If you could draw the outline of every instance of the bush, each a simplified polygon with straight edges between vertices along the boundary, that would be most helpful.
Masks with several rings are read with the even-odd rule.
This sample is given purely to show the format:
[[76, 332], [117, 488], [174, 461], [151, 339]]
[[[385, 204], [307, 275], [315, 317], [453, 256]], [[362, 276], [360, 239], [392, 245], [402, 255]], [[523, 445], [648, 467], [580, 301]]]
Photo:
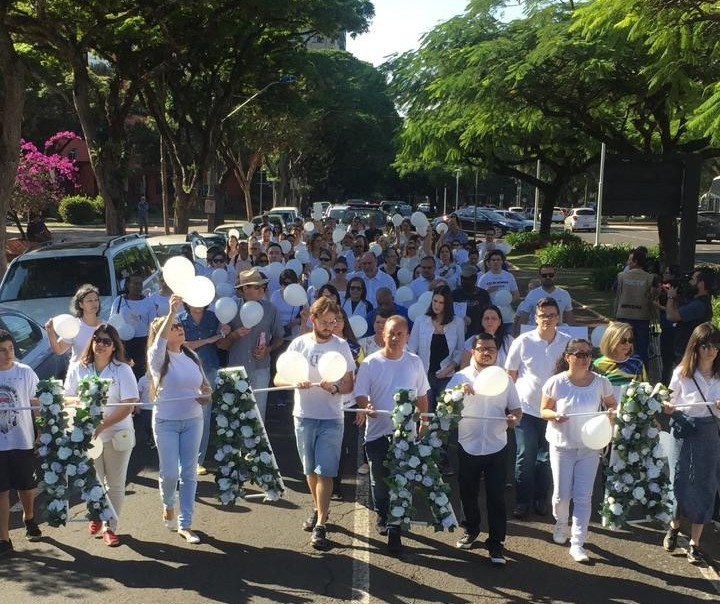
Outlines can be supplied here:
[[617, 265], [613, 266], [609, 266], [596, 268], [591, 271], [591, 280], [593, 289], [597, 291], [610, 291], [615, 284], [618, 274], [622, 269], [622, 265]]
[[97, 196], [93, 198], [89, 197], [76, 195], [63, 198], [58, 207], [58, 212], [63, 221], [71, 224], [80, 225], [91, 223], [104, 217], [104, 203], [101, 197]]
[[513, 246], [513, 251], [520, 254], [534, 252], [549, 245], [555, 244], [578, 245], [582, 244], [582, 240], [579, 236], [566, 232], [552, 232], [547, 235], [532, 231], [528, 232], [516, 233], [509, 233], [503, 238]]
[[578, 245], [566, 245], [562, 244], [550, 245], [538, 252], [538, 260], [540, 264], [549, 264], [561, 268], [590, 268], [614, 266], [624, 264], [633, 248], [625, 245], [617, 246], [606, 246], [595, 247], [588, 244], [582, 243]]

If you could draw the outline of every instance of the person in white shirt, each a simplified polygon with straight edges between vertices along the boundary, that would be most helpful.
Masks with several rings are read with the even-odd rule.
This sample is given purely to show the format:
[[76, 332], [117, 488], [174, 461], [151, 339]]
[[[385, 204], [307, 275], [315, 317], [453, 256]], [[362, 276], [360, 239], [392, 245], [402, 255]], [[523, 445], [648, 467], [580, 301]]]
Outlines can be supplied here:
[[[503, 546], [507, 530], [505, 502], [505, 473], [507, 450], [507, 428], [514, 428], [522, 416], [521, 404], [514, 384], [508, 380], [508, 387], [501, 394], [490, 396], [474, 391], [473, 385], [482, 371], [495, 365], [499, 348], [491, 334], [482, 333], [475, 338], [469, 367], [455, 373], [448, 384], [448, 389], [462, 384], [466, 396], [461, 419], [458, 426], [458, 481], [465, 520], [465, 533], [457, 543], [457, 547], [468, 550], [479, 535], [481, 518], [478, 500], [480, 485], [483, 477], [486, 493], [488, 532], [487, 547], [493, 564], [500, 565], [504, 564]], [[505, 420], [475, 419], [470, 417], [486, 417], [505, 418]]]
[[375, 301], [378, 289], [383, 288], [389, 289], [393, 295], [396, 291], [396, 286], [394, 281], [391, 276], [384, 272], [378, 270], [377, 259], [375, 255], [371, 252], [366, 252], [361, 257], [358, 264], [357, 262], [355, 267], [360, 269], [349, 277], [359, 277], [364, 281], [366, 288], [366, 296], [368, 300]]
[[587, 448], [581, 439], [581, 431], [587, 417], [570, 415], [596, 412], [602, 404], [608, 411], [609, 421], [613, 420], [616, 403], [612, 386], [608, 379], [591, 371], [592, 361], [592, 344], [587, 340], [576, 338], [568, 341], [563, 354], [558, 361], [554, 375], [546, 381], [542, 389], [541, 415], [545, 420], [549, 420], [547, 431], [554, 488], [552, 498], [553, 513], [556, 523], [553, 533], [554, 543], [562, 544], [566, 542], [571, 499], [573, 503], [573, 511], [569, 553], [576, 562], [586, 562], [590, 560], [584, 548], [591, 512], [591, 498], [600, 457], [600, 451]]
[[420, 275], [412, 281], [410, 282], [409, 286], [415, 296], [412, 302], [416, 302], [421, 295], [429, 290], [436, 277], [436, 259], [432, 256], [425, 256], [420, 263]]
[[539, 268], [540, 286], [529, 290], [525, 298], [518, 306], [514, 321], [513, 331], [514, 335], [520, 334], [520, 326], [524, 324], [535, 325], [534, 309], [539, 299], [545, 297], [551, 297], [555, 299], [558, 305], [562, 323], [570, 325], [574, 322], [572, 307], [572, 299], [567, 291], [554, 285], [557, 270], [553, 265], [544, 264]]
[[489, 253], [486, 260], [488, 268], [488, 271], [478, 277], [477, 286], [483, 288], [490, 294], [492, 302], [497, 305], [494, 294], [498, 291], [505, 290], [510, 292], [512, 296], [512, 302], [516, 302], [519, 298], [519, 290], [514, 276], [510, 273], [502, 268], [505, 257], [504, 253], [499, 250], [494, 250]]
[[[333, 487], [333, 480], [337, 475], [342, 445], [344, 424], [342, 395], [351, 393], [353, 389], [355, 362], [347, 341], [332, 334], [337, 323], [340, 310], [337, 304], [329, 298], [322, 296], [312, 304], [310, 311], [313, 331], [295, 338], [288, 347], [288, 351], [299, 352], [308, 359], [310, 368], [308, 380], [299, 384], [289, 384], [279, 375], [275, 375], [275, 385], [297, 385], [293, 412], [296, 442], [303, 469], [314, 503], [313, 512], [303, 525], [304, 530], [312, 531], [311, 546], [319, 550], [328, 550], [332, 544], [327, 538], [326, 524]], [[319, 357], [328, 352], [338, 352], [344, 357], [347, 371], [338, 382], [329, 382], [322, 377], [318, 368]]]
[[539, 515], [546, 515], [548, 511], [547, 502], [549, 486], [548, 445], [545, 435], [547, 422], [541, 418], [540, 407], [543, 384], [553, 373], [557, 359], [561, 357], [570, 337], [557, 331], [559, 312], [557, 302], [551, 298], [541, 298], [535, 308], [537, 328], [521, 335], [511, 344], [504, 367], [515, 383], [522, 403], [523, 415], [521, 422], [515, 427], [517, 450], [515, 474], [516, 500], [513, 517], [524, 520], [532, 504]]
[[[383, 332], [384, 345], [383, 349], [367, 357], [359, 367], [354, 392], [358, 406], [372, 411], [377, 410], [391, 411], [395, 408], [394, 394], [401, 389], [413, 389], [417, 392], [416, 407], [420, 413], [427, 412], [429, 386], [425, 369], [419, 357], [404, 350], [409, 338], [407, 319], [395, 314], [386, 321]], [[388, 523], [389, 506], [388, 471], [384, 466], [394, 431], [393, 421], [388, 414], [376, 414], [371, 412], [367, 416], [365, 434], [365, 448], [370, 468], [370, 479], [373, 508], [377, 514], [376, 525], [379, 535], [388, 535], [388, 550], [395, 555], [402, 550], [400, 525]]]
[[46, 322], [45, 326], [51, 348], [55, 354], [62, 355], [69, 349], [71, 350], [70, 363], [77, 362], [91, 338], [94, 331], [102, 322], [99, 313], [101, 308], [99, 288], [90, 284], [84, 284], [79, 287], [72, 299], [70, 306], [71, 313], [78, 318], [80, 327], [77, 335], [69, 341], [59, 337], [55, 331], [52, 318]]
[[[103, 412], [103, 418], [93, 436], [103, 442], [102, 451], [94, 462], [98, 480], [106, 489], [114, 514], [108, 522], [93, 521], [89, 523], [88, 530], [91, 535], [97, 535], [102, 529], [102, 539], [109, 546], [118, 546], [120, 542], [116, 533], [124, 501], [128, 465], [135, 442], [135, 434], [131, 416], [133, 409], [132, 403], [137, 403], [139, 399], [137, 383], [125, 353], [123, 344], [116, 329], [112, 325], [102, 324], [96, 329], [78, 363], [70, 364], [64, 385], [66, 396], [77, 396], [79, 380], [93, 375], [110, 380], [106, 406]], [[119, 402], [125, 406], [111, 407]]]

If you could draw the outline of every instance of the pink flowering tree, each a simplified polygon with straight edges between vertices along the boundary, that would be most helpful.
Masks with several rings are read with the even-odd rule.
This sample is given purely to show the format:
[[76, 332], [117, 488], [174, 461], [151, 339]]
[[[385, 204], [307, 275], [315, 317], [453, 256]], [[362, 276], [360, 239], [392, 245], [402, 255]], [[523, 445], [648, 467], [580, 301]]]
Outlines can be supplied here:
[[62, 148], [73, 140], [80, 138], [74, 132], [58, 132], [46, 141], [42, 152], [31, 142], [21, 140], [21, 151], [15, 183], [10, 198], [10, 214], [20, 231], [24, 235], [19, 216], [24, 213], [28, 218], [30, 213], [42, 211], [58, 204], [61, 198], [74, 191], [77, 175], [77, 170], [72, 159], [61, 155]]

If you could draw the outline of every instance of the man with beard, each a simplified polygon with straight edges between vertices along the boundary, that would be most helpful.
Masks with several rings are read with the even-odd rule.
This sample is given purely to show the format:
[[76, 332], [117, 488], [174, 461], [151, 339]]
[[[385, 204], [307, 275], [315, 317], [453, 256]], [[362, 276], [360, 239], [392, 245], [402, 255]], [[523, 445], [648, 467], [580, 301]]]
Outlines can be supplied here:
[[[310, 318], [314, 331], [295, 338], [288, 347], [288, 351], [299, 352], [308, 359], [310, 369], [308, 380], [297, 385], [293, 412], [297, 447], [314, 504], [313, 512], [303, 525], [304, 530], [312, 532], [311, 544], [314, 549], [327, 550], [332, 546], [326, 535], [326, 524], [333, 487], [333, 480], [337, 474], [341, 452], [344, 424], [342, 399], [339, 395], [352, 393], [355, 363], [348, 342], [332, 334], [341, 312], [335, 301], [323, 296], [314, 302], [310, 309]], [[329, 382], [323, 379], [318, 368], [318, 362], [321, 356], [329, 352], [339, 352], [345, 359], [347, 371], [338, 382]], [[293, 385], [276, 376], [275, 381], [276, 385]]]
[[678, 306], [678, 290], [674, 287], [670, 287], [667, 294], [666, 315], [668, 321], [676, 322], [675, 335], [675, 361], [679, 362], [682, 357], [693, 330], [700, 324], [712, 320], [712, 311], [711, 296], [714, 290], [715, 278], [713, 270], [704, 266], [694, 271], [685, 292], [687, 299], [686, 303]]

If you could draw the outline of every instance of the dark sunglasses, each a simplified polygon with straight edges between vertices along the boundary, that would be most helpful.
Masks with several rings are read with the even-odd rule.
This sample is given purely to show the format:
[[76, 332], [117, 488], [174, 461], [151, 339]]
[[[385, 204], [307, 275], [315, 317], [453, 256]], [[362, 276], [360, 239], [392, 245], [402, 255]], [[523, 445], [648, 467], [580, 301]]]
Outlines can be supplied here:
[[93, 341], [97, 344], [103, 346], [108, 347], [113, 345], [113, 341], [110, 337], [94, 336], [93, 337]]
[[554, 278], [555, 274], [553, 273], [545, 273], [540, 275], [543, 278]]
[[318, 259], [322, 262], [328, 262], [332, 259], [328, 257], [321, 257]]
[[623, 338], [620, 340], [620, 344], [623, 345], [628, 344], [632, 344], [634, 343], [634, 339], [632, 338]]
[[571, 356], [574, 356], [579, 359], [587, 359], [591, 357], [591, 353], [582, 351], [578, 352], [568, 352], [567, 354]]
[[360, 286], [350, 286], [349, 289], [352, 290], [358, 291], [362, 291], [363, 288]]

